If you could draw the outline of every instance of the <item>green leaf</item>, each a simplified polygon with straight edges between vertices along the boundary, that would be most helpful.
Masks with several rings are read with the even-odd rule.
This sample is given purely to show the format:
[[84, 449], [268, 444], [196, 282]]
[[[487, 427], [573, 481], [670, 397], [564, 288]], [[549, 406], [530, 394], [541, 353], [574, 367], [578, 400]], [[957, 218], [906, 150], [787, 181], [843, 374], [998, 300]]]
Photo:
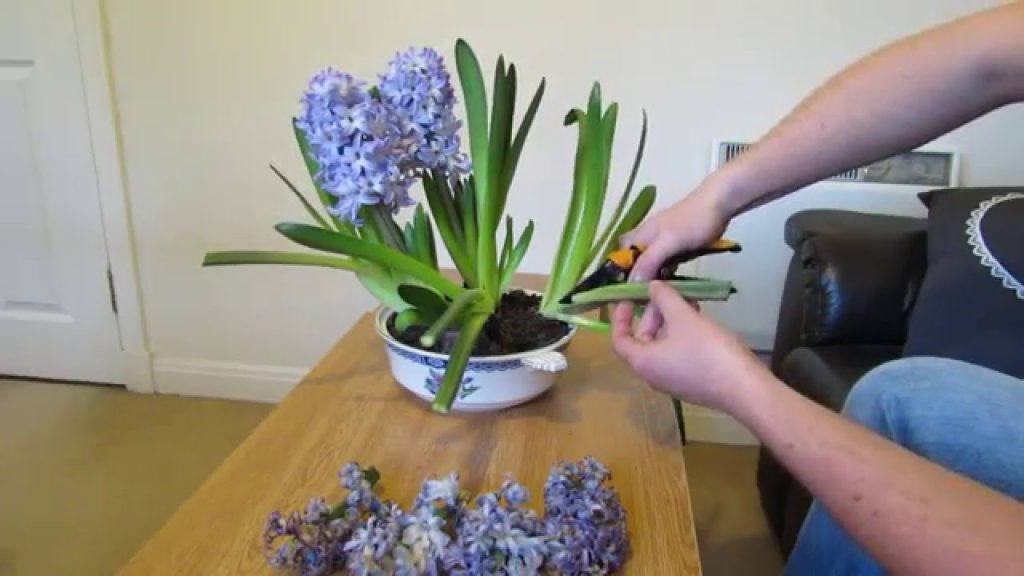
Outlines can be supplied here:
[[[497, 215], [495, 214], [496, 198], [493, 188], [496, 181], [490, 172], [497, 167], [490, 166], [487, 96], [479, 61], [467, 43], [460, 38], [456, 44], [456, 63], [463, 90], [475, 185], [476, 219], [476, 269], [480, 286], [488, 291], [495, 290], [498, 282], [494, 235]], [[468, 220], [464, 220], [464, 230]]]
[[511, 216], [506, 216], [506, 233], [499, 261], [499, 270], [501, 270], [503, 275], [513, 247], [514, 240], [513, 219]]
[[[316, 177], [319, 172], [320, 168], [318, 164], [311, 154], [310, 148], [304, 134], [298, 127], [295, 118], [292, 122], [293, 133], [310, 178], [314, 185], [316, 191], [324, 208], [328, 208], [334, 205], [336, 201], [334, 197], [320, 187]], [[355, 235], [356, 231], [354, 226], [349, 222], [333, 216], [331, 218], [339, 232], [351, 235]]]
[[414, 231], [416, 244], [423, 253], [423, 261], [436, 270], [438, 266], [436, 247], [430, 219], [423, 208], [422, 204], [418, 204], [414, 216]]
[[464, 291], [435, 270], [402, 252], [367, 241], [303, 224], [283, 223], [274, 227], [284, 236], [302, 245], [319, 250], [343, 254], [377, 263], [384, 267], [412, 277], [443, 295], [453, 299]]
[[373, 229], [377, 236], [376, 240], [398, 251], [408, 253], [409, 249], [406, 245], [401, 229], [394, 220], [390, 208], [382, 204], [376, 204], [362, 206], [361, 213], [366, 222], [365, 226]]
[[462, 88], [467, 120], [467, 128], [470, 139], [470, 147], [473, 165], [473, 172], [481, 186], [486, 186], [486, 176], [488, 172], [488, 137], [489, 131], [487, 113], [488, 112], [486, 90], [479, 61], [470, 46], [462, 38], [455, 43], [456, 65]]
[[465, 245], [471, 259], [474, 264], [474, 270], [476, 271], [478, 283], [481, 282], [479, 265], [479, 261], [477, 256], [478, 246], [478, 232], [476, 210], [476, 202], [475, 197], [476, 193], [475, 178], [467, 181], [461, 193], [459, 205], [460, 217], [465, 238]]
[[415, 285], [409, 284], [403, 284], [398, 287], [398, 293], [402, 300], [410, 306], [419, 310], [432, 318], [431, 323], [441, 316], [449, 306], [449, 302], [445, 300], [442, 296], [430, 289]]
[[409, 307], [399, 295], [399, 282], [389, 270], [377, 264], [368, 261], [362, 263], [364, 270], [356, 274], [359, 281], [370, 294], [386, 307], [397, 312], [403, 311]]
[[[493, 95], [488, 151], [489, 155], [488, 164], [491, 169], [489, 175], [490, 181], [487, 189], [499, 197], [503, 195], [500, 189], [501, 182], [500, 177], [511, 135], [515, 97], [515, 83], [514, 68], [510, 68], [506, 75], [504, 58], [499, 56], [494, 72]], [[496, 198], [492, 207], [497, 213], [500, 209], [501, 203], [500, 198]], [[488, 216], [496, 221], [501, 212]]]
[[[423, 176], [423, 185], [429, 208], [434, 217], [438, 231], [447, 250], [461, 276], [468, 286], [473, 287], [477, 286], [475, 270], [475, 260], [470, 260], [464, 247], [465, 242], [462, 236], [462, 229], [458, 214], [444, 174], [435, 173]], [[432, 233], [431, 240], [433, 245]]]
[[638, 226], [648, 214], [653, 206], [656, 198], [656, 188], [652, 185], [648, 185], [642, 189], [618, 224], [605, 245], [604, 250], [600, 255], [605, 256], [618, 248], [621, 236]]
[[531, 100], [510, 147], [502, 170], [501, 187], [506, 198], [515, 174], [523, 148], [545, 91], [546, 80], [542, 79]]
[[641, 134], [635, 157], [625, 189], [618, 202], [605, 228], [594, 245], [589, 257], [590, 264], [607, 254], [608, 250], [601, 252], [602, 248], [607, 247], [609, 236], [617, 229], [617, 225], [627, 204], [633, 188], [644, 153], [648, 129], [648, 116], [644, 110]]
[[294, 184], [293, 184], [271, 163], [270, 168], [274, 173], [293, 193], [303, 206], [309, 215], [322, 227], [328, 229], [332, 229], [331, 225], [327, 222], [297, 188]]
[[503, 294], [510, 284], [530, 245], [534, 231], [534, 224], [531, 219], [510, 255], [507, 263], [502, 272], [501, 291]]
[[[613, 131], [603, 127], [600, 84], [594, 83], [590, 94], [586, 115], [576, 115], [579, 125], [580, 134], [577, 149], [573, 192], [553, 270], [541, 304], [542, 311], [553, 306], [577, 284], [586, 269], [592, 245], [596, 235], [604, 199], [604, 180], [608, 163], [605, 152], [605, 141]], [[613, 112], [608, 117], [611, 121], [615, 117]]]
[[461, 387], [462, 381], [468, 362], [477, 339], [485, 324], [489, 314], [472, 314], [463, 325], [457, 336], [438, 392], [433, 402], [433, 408], [436, 412], [444, 414], [449, 412]]
[[264, 251], [218, 251], [206, 253], [202, 265], [207, 267], [212, 266], [239, 265], [289, 265], [327, 267], [356, 272], [361, 272], [366, 268], [360, 263], [347, 258], [340, 258], [321, 254], [288, 252]]
[[466, 312], [490, 314], [493, 310], [493, 306], [488, 306], [486, 295], [481, 289], [472, 289], [464, 291], [449, 304], [444, 312], [437, 320], [420, 338], [420, 344], [426, 348], [433, 347], [438, 337], [458, 320]]

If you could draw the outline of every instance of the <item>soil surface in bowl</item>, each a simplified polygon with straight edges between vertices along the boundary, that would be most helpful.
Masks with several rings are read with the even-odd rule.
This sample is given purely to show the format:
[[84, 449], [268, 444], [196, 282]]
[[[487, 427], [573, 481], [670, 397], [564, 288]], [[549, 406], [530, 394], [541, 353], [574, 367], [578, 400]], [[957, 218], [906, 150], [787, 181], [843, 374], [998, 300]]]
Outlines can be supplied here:
[[[473, 356], [495, 356], [519, 353], [542, 348], [559, 340], [568, 333], [569, 327], [566, 323], [541, 316], [538, 311], [541, 298], [537, 295], [530, 294], [520, 290], [513, 290], [503, 295], [497, 311], [489, 318], [476, 342], [473, 352]], [[454, 345], [457, 334], [456, 330], [446, 331], [437, 341], [434, 347], [428, 349], [420, 345], [419, 339], [428, 327], [413, 326], [402, 332], [396, 330], [393, 316], [388, 322], [388, 332], [399, 341], [414, 348], [440, 353], [449, 353]]]

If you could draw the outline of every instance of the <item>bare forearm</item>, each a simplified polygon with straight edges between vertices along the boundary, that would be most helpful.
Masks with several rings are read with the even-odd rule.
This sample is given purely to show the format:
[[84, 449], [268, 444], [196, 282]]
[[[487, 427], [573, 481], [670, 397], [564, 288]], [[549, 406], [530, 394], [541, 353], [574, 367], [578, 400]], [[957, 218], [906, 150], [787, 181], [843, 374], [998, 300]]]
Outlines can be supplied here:
[[1024, 505], [940, 467], [803, 398], [766, 373], [755, 373], [742, 385], [746, 391], [732, 411], [818, 499], [856, 540], [889, 569], [899, 574], [923, 574], [1012, 573], [1024, 564]]
[[837, 173], [919, 146], [981, 115], [1010, 102], [1024, 100], [1024, 3], [1014, 3], [958, 21], [898, 42], [858, 62], [823, 85], [750, 150], [713, 177], [725, 182], [729, 197], [723, 200], [728, 211], [734, 214]]

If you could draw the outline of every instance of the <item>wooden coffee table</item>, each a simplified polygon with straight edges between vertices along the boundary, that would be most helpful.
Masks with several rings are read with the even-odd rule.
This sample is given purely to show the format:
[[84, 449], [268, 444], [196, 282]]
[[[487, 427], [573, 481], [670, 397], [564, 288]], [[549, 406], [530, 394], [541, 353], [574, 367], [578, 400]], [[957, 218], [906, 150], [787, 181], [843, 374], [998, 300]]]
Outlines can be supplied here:
[[335, 501], [342, 493], [336, 473], [348, 460], [378, 467], [382, 474], [381, 495], [409, 506], [425, 475], [459, 472], [463, 487], [472, 491], [497, 489], [508, 472], [530, 489], [532, 506], [541, 509], [544, 481], [553, 463], [592, 455], [608, 466], [627, 513], [633, 553], [624, 573], [662, 576], [701, 574], [678, 426], [670, 399], [639, 382], [611, 352], [607, 336], [581, 331], [567, 350], [570, 366], [551, 391], [529, 404], [500, 413], [439, 416], [391, 380], [382, 343], [375, 334], [371, 316], [366, 315], [350, 331], [123, 568], [124, 575], [273, 574], [264, 561], [261, 536], [269, 511], [302, 508], [313, 495]]

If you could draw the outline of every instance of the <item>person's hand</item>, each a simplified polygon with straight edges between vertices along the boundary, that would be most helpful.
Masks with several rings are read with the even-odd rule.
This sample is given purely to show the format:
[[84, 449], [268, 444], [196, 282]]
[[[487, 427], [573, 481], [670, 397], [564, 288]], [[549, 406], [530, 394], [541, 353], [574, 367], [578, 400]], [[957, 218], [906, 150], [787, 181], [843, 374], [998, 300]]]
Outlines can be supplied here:
[[731, 216], [723, 204], [724, 190], [715, 180], [709, 180], [675, 204], [647, 219], [639, 226], [622, 237], [621, 244], [627, 247], [633, 245], [644, 246], [645, 250], [634, 265], [630, 280], [635, 281], [647, 281], [655, 278], [659, 269], [670, 258], [681, 252], [706, 247], [721, 237]]
[[632, 304], [622, 303], [617, 306], [613, 318], [612, 335], [615, 352], [643, 379], [655, 388], [694, 403], [731, 412], [737, 407], [735, 403], [744, 394], [742, 385], [757, 381], [766, 368], [738, 338], [704, 316], [666, 284], [656, 281], [650, 283], [650, 308], [662, 319], [653, 330], [642, 322], [634, 329]]

